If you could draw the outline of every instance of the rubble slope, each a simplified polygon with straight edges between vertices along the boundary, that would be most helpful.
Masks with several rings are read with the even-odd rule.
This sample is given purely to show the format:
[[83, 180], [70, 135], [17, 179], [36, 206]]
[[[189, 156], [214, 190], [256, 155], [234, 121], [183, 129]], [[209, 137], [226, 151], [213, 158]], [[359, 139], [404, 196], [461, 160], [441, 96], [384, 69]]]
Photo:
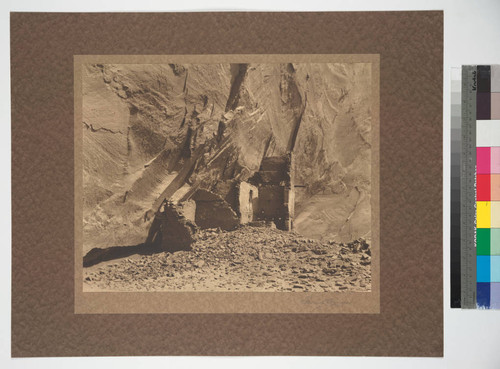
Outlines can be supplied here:
[[166, 252], [126, 258], [92, 266], [84, 269], [84, 291], [256, 291], [295, 292], [303, 291], [314, 292], [366, 292], [371, 290], [371, 249], [369, 244], [363, 239], [347, 243], [323, 242], [303, 237], [294, 232], [288, 232], [269, 228], [244, 226], [234, 231], [223, 231], [219, 229], [199, 230], [191, 251]]

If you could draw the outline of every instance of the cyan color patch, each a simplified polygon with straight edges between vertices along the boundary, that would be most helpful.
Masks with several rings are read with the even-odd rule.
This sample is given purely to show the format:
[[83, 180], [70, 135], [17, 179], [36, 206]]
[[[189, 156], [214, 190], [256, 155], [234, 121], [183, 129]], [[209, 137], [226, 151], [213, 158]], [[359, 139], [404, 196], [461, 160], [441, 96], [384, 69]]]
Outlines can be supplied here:
[[477, 256], [477, 282], [490, 282], [491, 278], [490, 271], [490, 256], [484, 256], [480, 255], [482, 256]]
[[490, 274], [491, 278], [490, 282], [500, 282], [500, 256], [490, 256]]

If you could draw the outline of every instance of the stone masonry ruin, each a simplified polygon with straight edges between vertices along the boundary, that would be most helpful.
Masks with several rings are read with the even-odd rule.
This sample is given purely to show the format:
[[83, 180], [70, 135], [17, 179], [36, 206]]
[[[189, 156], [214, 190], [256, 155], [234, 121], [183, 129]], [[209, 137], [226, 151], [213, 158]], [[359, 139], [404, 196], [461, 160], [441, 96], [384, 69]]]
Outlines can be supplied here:
[[220, 228], [224, 230], [233, 230], [238, 226], [239, 222], [238, 216], [228, 203], [220, 196], [210, 191], [201, 189], [195, 192], [192, 198], [196, 202], [195, 217], [195, 223], [201, 228]]
[[291, 153], [282, 156], [266, 157], [262, 159], [260, 169], [251, 179], [258, 187], [259, 196], [257, 212], [254, 214], [257, 220], [273, 222], [278, 229], [289, 231], [293, 229], [294, 206], [295, 197], [293, 181], [293, 155]]
[[189, 250], [197, 228], [219, 228], [223, 230], [233, 230], [243, 224], [261, 224], [272, 225], [281, 230], [289, 231], [293, 229], [294, 205], [295, 197], [293, 179], [293, 157], [292, 152], [282, 156], [263, 157], [259, 170], [247, 181], [235, 181], [231, 183], [232, 191], [231, 201], [227, 201], [220, 195], [207, 189], [198, 189], [191, 192], [176, 203], [170, 200], [164, 200], [150, 228], [146, 243], [159, 245], [162, 250], [166, 251]]
[[258, 210], [259, 206], [259, 192], [258, 187], [251, 184], [247, 182], [242, 181], [237, 184], [236, 188], [237, 192], [237, 204], [236, 202], [237, 209], [236, 209], [239, 215], [240, 224], [245, 224], [253, 222], [256, 218], [256, 214]]
[[155, 245], [162, 250], [172, 252], [182, 250], [190, 250], [190, 246], [194, 239], [194, 235], [196, 231], [196, 225], [185, 217], [177, 206], [172, 201], [164, 201], [161, 206], [154, 219], [149, 231], [146, 242], [146, 245]]

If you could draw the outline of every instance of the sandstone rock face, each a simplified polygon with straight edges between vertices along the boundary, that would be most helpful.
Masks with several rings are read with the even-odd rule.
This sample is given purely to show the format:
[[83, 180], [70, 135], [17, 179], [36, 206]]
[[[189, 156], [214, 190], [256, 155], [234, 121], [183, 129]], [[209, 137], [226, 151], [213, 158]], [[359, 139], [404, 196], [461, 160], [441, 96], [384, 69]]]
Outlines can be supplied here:
[[150, 65], [140, 64], [114, 65], [85, 65], [83, 79], [83, 162], [84, 252], [94, 247], [133, 245], [144, 242], [155, 213], [165, 197], [177, 201], [201, 188], [218, 194], [231, 205], [238, 199], [231, 189], [236, 181], [245, 181], [258, 171], [263, 157], [284, 155], [293, 148], [295, 185], [303, 186], [296, 189], [295, 216], [294, 225], [297, 232], [311, 238], [347, 242], [361, 237], [370, 238], [371, 149], [370, 70], [369, 64], [231, 64]]

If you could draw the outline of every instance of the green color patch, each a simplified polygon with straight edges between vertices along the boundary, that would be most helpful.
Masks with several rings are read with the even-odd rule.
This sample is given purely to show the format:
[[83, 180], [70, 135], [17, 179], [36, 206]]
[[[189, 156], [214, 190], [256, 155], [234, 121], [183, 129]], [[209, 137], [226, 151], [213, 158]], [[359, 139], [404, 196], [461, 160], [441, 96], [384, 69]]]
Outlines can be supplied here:
[[477, 229], [476, 230], [476, 254], [479, 255], [490, 255], [490, 229], [488, 228], [479, 228]]

